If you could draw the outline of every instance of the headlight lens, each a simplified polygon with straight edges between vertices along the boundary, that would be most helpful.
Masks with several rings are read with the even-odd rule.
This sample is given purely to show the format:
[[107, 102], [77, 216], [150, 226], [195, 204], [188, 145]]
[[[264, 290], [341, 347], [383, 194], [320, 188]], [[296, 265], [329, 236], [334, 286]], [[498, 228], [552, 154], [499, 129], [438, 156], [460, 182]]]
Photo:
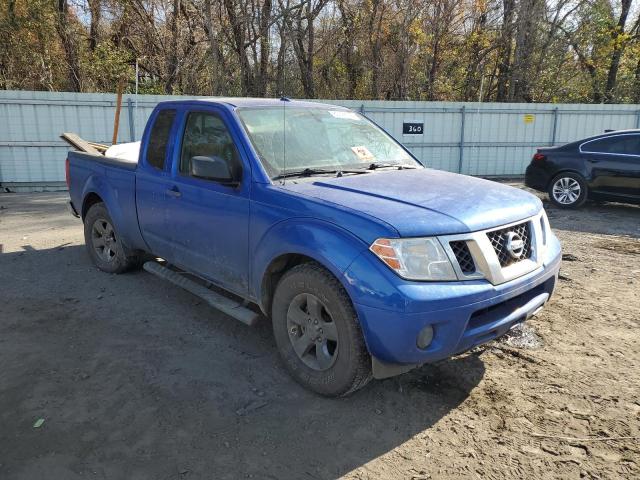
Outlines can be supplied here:
[[423, 238], [395, 239], [388, 239], [384, 238], [378, 239], [370, 246], [370, 250], [388, 266], [403, 278], [411, 280], [436, 281], [457, 280], [455, 272], [445, 251], [437, 238], [429, 237]]

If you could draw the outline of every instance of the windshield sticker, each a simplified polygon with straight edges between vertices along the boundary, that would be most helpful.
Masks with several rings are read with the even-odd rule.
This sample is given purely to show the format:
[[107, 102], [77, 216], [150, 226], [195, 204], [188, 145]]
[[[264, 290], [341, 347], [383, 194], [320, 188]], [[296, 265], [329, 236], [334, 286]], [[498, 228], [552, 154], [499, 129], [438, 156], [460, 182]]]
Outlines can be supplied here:
[[335, 111], [329, 110], [329, 113], [335, 118], [354, 120], [358, 121], [360, 118], [356, 113], [349, 111]]
[[366, 146], [353, 146], [355, 147], [351, 147], [351, 149], [358, 158], [359, 160], [364, 161], [371, 161], [375, 159], [375, 156], [368, 150]]

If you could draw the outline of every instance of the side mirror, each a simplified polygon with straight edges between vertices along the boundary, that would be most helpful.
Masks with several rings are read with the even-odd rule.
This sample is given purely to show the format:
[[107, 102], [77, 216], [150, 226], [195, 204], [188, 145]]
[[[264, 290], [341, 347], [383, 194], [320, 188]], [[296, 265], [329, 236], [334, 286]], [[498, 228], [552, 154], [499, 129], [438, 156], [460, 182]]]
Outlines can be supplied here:
[[198, 178], [206, 179], [216, 181], [225, 184], [237, 184], [237, 180], [235, 179], [227, 162], [217, 156], [195, 156], [191, 158], [191, 175]]

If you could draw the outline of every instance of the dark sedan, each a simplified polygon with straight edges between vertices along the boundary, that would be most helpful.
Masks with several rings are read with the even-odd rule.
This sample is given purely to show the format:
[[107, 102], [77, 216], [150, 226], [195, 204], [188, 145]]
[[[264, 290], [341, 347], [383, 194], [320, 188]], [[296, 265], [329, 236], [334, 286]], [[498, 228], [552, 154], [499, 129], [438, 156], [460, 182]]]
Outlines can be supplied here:
[[613, 201], [640, 204], [640, 130], [614, 131], [556, 147], [538, 148], [526, 171], [525, 184], [529, 187], [542, 192], [547, 192], [552, 203], [563, 208], [575, 208], [581, 206], [587, 199]]

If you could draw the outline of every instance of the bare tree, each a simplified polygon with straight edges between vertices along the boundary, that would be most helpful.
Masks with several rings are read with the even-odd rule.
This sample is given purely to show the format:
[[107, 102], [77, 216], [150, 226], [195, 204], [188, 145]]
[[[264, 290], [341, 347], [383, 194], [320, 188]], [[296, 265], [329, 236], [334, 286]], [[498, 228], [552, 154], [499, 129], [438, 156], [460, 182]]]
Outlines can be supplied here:
[[609, 102], [640, 101], [640, 6], [632, 0], [485, 0], [481, 2], [462, 0], [59, 0], [0, 0], [0, 88], [113, 91], [121, 75], [131, 75], [130, 60], [136, 58], [140, 66], [140, 87], [142, 92], [266, 96], [277, 92], [291, 96], [390, 99], [473, 100], [479, 98], [502, 101], [576, 101]]
[[627, 33], [625, 29], [632, 2], [632, 0], [621, 0], [621, 11], [616, 25], [611, 30], [611, 38], [613, 46], [613, 51], [611, 55], [604, 94], [604, 99], [605, 103], [612, 103], [614, 99], [617, 79], [622, 54], [628, 43]]
[[239, 63], [242, 91], [243, 95], [265, 96], [267, 90], [269, 71], [269, 63], [271, 48], [270, 30], [273, 24], [272, 11], [272, 0], [263, 0], [259, 2], [255, 0], [223, 0], [230, 25], [230, 41]]
[[382, 63], [383, 53], [382, 49], [383, 43], [383, 24], [387, 10], [387, 6], [384, 0], [372, 0], [367, 3], [369, 10], [365, 12], [368, 19], [367, 24], [367, 31], [369, 66], [371, 72], [370, 93], [371, 98], [376, 99], [380, 98], [381, 87], [380, 82], [383, 64]]
[[437, 100], [436, 87], [443, 58], [446, 53], [445, 49], [448, 42], [448, 38], [457, 27], [456, 20], [459, 4], [459, 0], [434, 0], [428, 3], [422, 16], [424, 20], [425, 31], [429, 32], [428, 53], [428, 58], [425, 67], [426, 81], [425, 96], [427, 100]]
[[339, 51], [342, 54], [347, 72], [348, 86], [347, 94], [349, 98], [355, 98], [356, 91], [361, 70], [360, 64], [357, 60], [356, 42], [357, 38], [357, 14], [359, 7], [357, 4], [348, 2], [348, 0], [338, 0], [337, 5], [340, 15], [341, 40]]
[[514, 23], [516, 8], [516, 0], [503, 0], [502, 23], [500, 29], [500, 35], [498, 53], [497, 80], [497, 86], [496, 101], [506, 101], [509, 96], [509, 84], [511, 77], [511, 65], [513, 48]]
[[99, 42], [100, 36], [100, 24], [102, 13], [102, 4], [101, 0], [88, 0], [90, 15], [89, 45], [90, 51], [95, 51], [96, 47]]
[[72, 91], [80, 92], [82, 87], [79, 56], [77, 44], [71, 24], [70, 20], [68, 0], [57, 0], [56, 7], [56, 28], [65, 54], [65, 58], [68, 70], [67, 82], [67, 87]]
[[179, 34], [178, 29], [178, 25], [181, 8], [181, 0], [172, 0], [173, 7], [171, 12], [169, 28], [169, 42], [166, 54], [166, 68], [167, 72], [164, 89], [167, 94], [173, 94], [179, 67], [178, 60], [178, 38]]
[[534, 55], [539, 44], [538, 37], [538, 29], [542, 21], [543, 15], [544, 0], [520, 0], [516, 25], [516, 37], [513, 62], [510, 79], [509, 90], [509, 100], [519, 102], [531, 102], [533, 99], [531, 93], [531, 84], [535, 76], [532, 67], [534, 63]]
[[298, 3], [292, 4], [287, 0], [286, 4], [279, 0], [280, 9], [283, 13], [283, 19], [297, 60], [301, 75], [301, 81], [304, 93], [307, 98], [315, 98], [314, 62], [316, 53], [315, 48], [315, 21], [329, 0], [302, 0]]
[[211, 66], [211, 79], [210, 77], [211, 93], [214, 95], [218, 95], [221, 91], [220, 75], [218, 71], [222, 54], [219, 47], [216, 29], [214, 28], [213, 15], [213, 8], [211, 0], [204, 0], [203, 24], [203, 28], [209, 44], [209, 51], [207, 56]]

